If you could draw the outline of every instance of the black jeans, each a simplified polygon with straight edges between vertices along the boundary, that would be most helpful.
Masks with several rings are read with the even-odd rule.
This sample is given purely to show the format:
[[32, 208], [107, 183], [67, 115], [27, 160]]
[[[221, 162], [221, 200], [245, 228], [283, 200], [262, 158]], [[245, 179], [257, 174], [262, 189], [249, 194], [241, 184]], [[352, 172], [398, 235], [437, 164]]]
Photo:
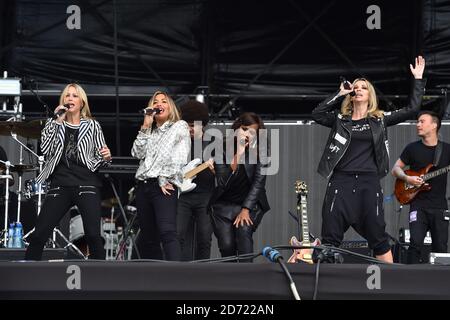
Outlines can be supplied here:
[[158, 184], [157, 179], [149, 179], [144, 181], [139, 181], [137, 185], [136, 196], [137, 214], [141, 232], [139, 237], [140, 239], [139, 243], [142, 244], [138, 248], [141, 258], [152, 259], [162, 259], [162, 255], [160, 243], [162, 243], [166, 260], [175, 261], [179, 261], [181, 257], [180, 246], [177, 238], [176, 221], [178, 190], [174, 185], [175, 190], [170, 190], [171, 196], [164, 195]]
[[[177, 221], [177, 231], [181, 249], [182, 260], [186, 261], [204, 259], [209, 259], [211, 246], [212, 226], [207, 210], [208, 203], [211, 195], [210, 193], [192, 193], [181, 194], [178, 200]], [[192, 236], [187, 233], [191, 230], [195, 232]], [[188, 242], [189, 238], [193, 240], [192, 242]], [[192, 249], [196, 247], [196, 251]], [[193, 221], [195, 224], [191, 225]]]
[[[256, 229], [255, 216], [256, 215], [254, 211], [250, 211], [250, 217], [255, 224], [254, 226], [250, 225], [239, 226], [237, 229], [233, 224], [235, 219], [242, 209], [240, 205], [220, 202], [213, 205], [211, 209], [211, 217], [214, 233], [217, 239], [220, 252], [222, 257], [226, 257], [251, 253], [253, 252], [253, 234]], [[243, 262], [251, 262], [253, 259], [244, 259]]]
[[417, 209], [411, 208], [409, 216], [410, 236], [410, 244], [408, 248], [407, 261], [410, 264], [415, 264], [428, 261], [421, 261], [421, 254], [424, 244], [424, 239], [428, 230], [430, 230], [432, 241], [432, 252], [445, 253], [447, 252], [448, 233], [449, 220], [445, 220], [445, 209]]
[[83, 222], [84, 231], [91, 254], [88, 258], [97, 259], [105, 259], [105, 251], [103, 245], [103, 241], [100, 234], [101, 204], [99, 189], [93, 186], [80, 186], [78, 187], [55, 187], [50, 189], [45, 197], [44, 202], [37, 220], [34, 232], [30, 235], [30, 243], [27, 249], [25, 257], [26, 260], [41, 260], [44, 245], [51, 235], [54, 228], [68, 211], [72, 206], [76, 205], [80, 212]]

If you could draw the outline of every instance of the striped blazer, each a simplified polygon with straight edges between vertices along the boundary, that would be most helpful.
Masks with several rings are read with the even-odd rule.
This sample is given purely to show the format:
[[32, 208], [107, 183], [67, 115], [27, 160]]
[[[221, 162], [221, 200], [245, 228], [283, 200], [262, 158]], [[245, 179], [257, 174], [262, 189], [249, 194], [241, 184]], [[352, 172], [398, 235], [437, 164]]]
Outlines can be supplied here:
[[[80, 124], [77, 147], [78, 149], [78, 158], [80, 162], [93, 172], [103, 165], [107, 163], [102, 157], [99, 151], [102, 147], [106, 145], [102, 130], [100, 125], [96, 120], [88, 119], [81, 119]], [[58, 164], [64, 151], [65, 133], [66, 126], [51, 119], [48, 119], [41, 133], [41, 152], [43, 153], [45, 162], [43, 169], [35, 180], [39, 183], [41, 183], [48, 179]]]

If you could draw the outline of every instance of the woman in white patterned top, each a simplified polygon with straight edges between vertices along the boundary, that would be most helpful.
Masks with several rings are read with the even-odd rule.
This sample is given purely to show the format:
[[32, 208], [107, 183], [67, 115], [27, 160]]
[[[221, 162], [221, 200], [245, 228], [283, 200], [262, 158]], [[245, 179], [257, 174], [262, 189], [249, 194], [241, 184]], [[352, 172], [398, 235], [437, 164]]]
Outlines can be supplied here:
[[180, 260], [180, 246], [177, 239], [176, 226], [176, 218], [178, 195], [178, 188], [182, 182], [182, 168], [187, 162], [190, 152], [190, 137], [188, 124], [181, 119], [175, 104], [168, 94], [157, 90], [149, 101], [147, 109], [154, 110], [145, 114], [143, 123], [131, 150], [133, 157], [140, 159], [140, 165], [135, 176], [137, 181], [136, 194], [136, 201], [139, 224], [141, 230], [139, 251], [142, 258], [153, 259], [163, 259], [160, 244], [162, 243], [166, 260], [176, 261]]

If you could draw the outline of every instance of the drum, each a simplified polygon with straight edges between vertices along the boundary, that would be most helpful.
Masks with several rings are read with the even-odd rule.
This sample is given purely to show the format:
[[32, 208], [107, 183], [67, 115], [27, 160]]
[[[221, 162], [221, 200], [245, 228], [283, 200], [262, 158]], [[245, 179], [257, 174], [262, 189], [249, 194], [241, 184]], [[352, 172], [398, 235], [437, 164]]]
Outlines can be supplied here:
[[[30, 199], [35, 196], [39, 195], [39, 183], [37, 183], [35, 179], [25, 180], [25, 186], [24, 195], [26, 199]], [[45, 182], [44, 181], [41, 185], [41, 190], [40, 194], [44, 195], [47, 193], [49, 185]]]

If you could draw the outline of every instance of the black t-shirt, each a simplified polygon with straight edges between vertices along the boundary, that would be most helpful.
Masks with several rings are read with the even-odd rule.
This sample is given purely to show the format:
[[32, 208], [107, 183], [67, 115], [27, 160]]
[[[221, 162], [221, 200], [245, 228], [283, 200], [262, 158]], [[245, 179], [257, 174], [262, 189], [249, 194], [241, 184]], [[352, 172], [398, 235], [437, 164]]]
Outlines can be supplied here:
[[334, 171], [339, 171], [357, 173], [355, 172], [368, 173], [377, 173], [377, 168], [374, 150], [372, 132], [369, 124], [367, 118], [357, 120], [352, 120], [352, 131], [350, 143], [345, 153], [337, 165]]
[[102, 183], [97, 174], [92, 172], [83, 164], [79, 161], [77, 144], [78, 142], [79, 126], [75, 126], [67, 123], [65, 123], [65, 141], [63, 153], [59, 162], [54, 171], [50, 177], [51, 185], [52, 187], [57, 186], [94, 186], [101, 187]]
[[[430, 208], [447, 209], [446, 191], [447, 185], [447, 174], [443, 174], [426, 181], [431, 185], [431, 190], [420, 192], [411, 203], [411, 208], [417, 209], [420, 208]], [[406, 146], [401, 155], [400, 158], [411, 170], [417, 171], [434, 162], [434, 159], [436, 146], [426, 146], [419, 140]], [[437, 166], [430, 169], [431, 172], [450, 165], [450, 144], [443, 142], [443, 148], [440, 160]]]
[[[208, 168], [207, 168], [196, 175], [196, 178], [192, 181], [198, 186], [190, 192], [193, 193], [211, 193], [215, 186], [215, 178], [213, 172]], [[205, 141], [195, 143], [202, 143], [202, 148], [203, 149], [199, 150], [195, 150], [194, 146], [194, 140], [191, 140], [191, 159], [199, 158], [203, 160], [202, 162], [208, 161], [203, 156], [203, 152], [209, 143]], [[195, 151], [199, 152], [195, 155]]]
[[226, 190], [219, 199], [219, 201], [229, 202], [240, 205], [244, 202], [250, 190], [250, 183], [246, 173], [245, 168], [243, 164], [239, 164], [236, 172], [234, 177], [232, 177], [228, 185]]

